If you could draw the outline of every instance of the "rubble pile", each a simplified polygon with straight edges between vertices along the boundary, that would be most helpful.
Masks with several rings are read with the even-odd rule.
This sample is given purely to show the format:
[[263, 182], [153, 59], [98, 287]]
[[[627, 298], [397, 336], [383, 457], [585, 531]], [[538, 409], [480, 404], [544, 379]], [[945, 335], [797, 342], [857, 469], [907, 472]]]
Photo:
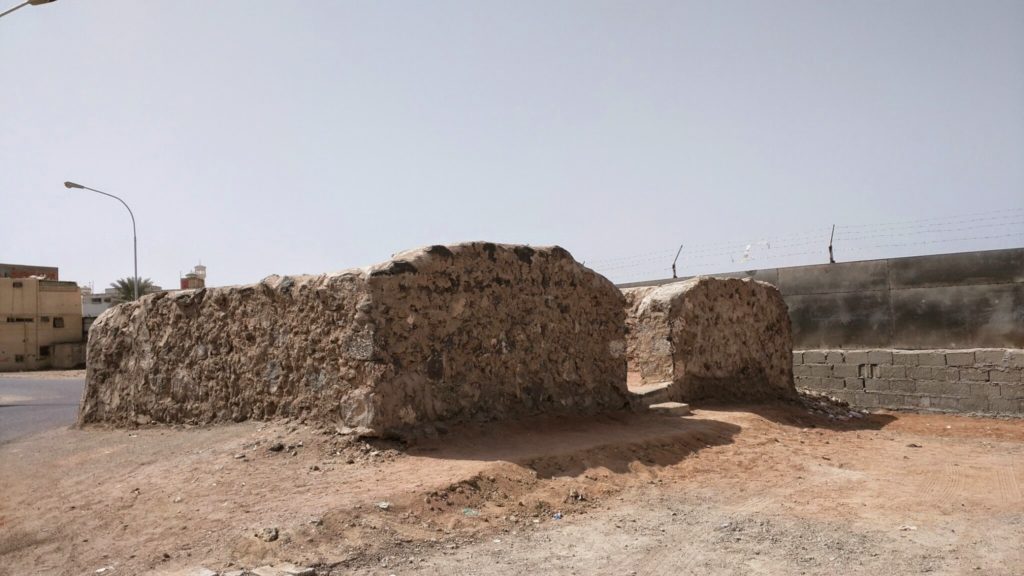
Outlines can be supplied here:
[[861, 419], [868, 413], [865, 409], [853, 409], [847, 401], [827, 395], [808, 391], [800, 391], [798, 400], [801, 406], [810, 413], [826, 417], [831, 420], [845, 421], [852, 419]]

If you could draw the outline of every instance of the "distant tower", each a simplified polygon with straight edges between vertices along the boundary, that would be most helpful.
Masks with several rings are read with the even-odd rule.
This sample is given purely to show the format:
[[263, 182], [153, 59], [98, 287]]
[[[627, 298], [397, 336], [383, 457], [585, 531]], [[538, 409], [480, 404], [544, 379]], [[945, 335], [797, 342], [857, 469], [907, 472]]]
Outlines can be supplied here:
[[188, 273], [182, 278], [180, 278], [180, 289], [198, 289], [205, 288], [205, 282], [207, 269], [203, 264], [199, 264], [194, 267], [192, 271]]

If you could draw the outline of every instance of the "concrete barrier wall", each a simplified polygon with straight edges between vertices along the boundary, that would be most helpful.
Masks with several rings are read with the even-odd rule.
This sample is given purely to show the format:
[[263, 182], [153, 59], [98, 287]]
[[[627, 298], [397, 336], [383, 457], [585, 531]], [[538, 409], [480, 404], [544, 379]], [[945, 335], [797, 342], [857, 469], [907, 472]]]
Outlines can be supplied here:
[[882, 408], [1011, 415], [1024, 416], [1024, 349], [928, 350], [873, 349], [869, 350], [796, 350], [793, 355], [795, 381], [797, 388], [825, 394], [847, 401], [853, 406], [865, 408]]
[[[792, 322], [794, 345], [797, 349], [890, 349], [1024, 348], [1024, 252], [1022, 248], [759, 270], [713, 275], [724, 277], [747, 277], [771, 283], [779, 288], [787, 304]], [[681, 279], [625, 284], [620, 288], [669, 283]]]

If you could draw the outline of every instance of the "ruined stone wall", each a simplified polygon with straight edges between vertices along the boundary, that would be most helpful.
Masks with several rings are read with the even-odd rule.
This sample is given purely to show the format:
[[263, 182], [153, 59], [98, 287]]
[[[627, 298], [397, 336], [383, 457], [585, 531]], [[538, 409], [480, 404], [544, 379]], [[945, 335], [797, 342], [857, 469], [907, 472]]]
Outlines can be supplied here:
[[92, 326], [88, 348], [88, 375], [79, 422], [208, 422], [294, 416], [368, 427], [382, 433], [469, 419], [490, 419], [552, 411], [585, 412], [626, 406], [623, 296], [608, 280], [577, 263], [564, 249], [470, 243], [408, 251], [378, 266], [318, 276], [270, 277], [255, 285], [156, 294], [108, 310]]
[[624, 290], [627, 306], [627, 353], [630, 371], [639, 373], [643, 384], [672, 381], [670, 396], [678, 400], [699, 400], [748, 401], [795, 396], [792, 368], [792, 336], [788, 313], [779, 291], [770, 284], [749, 280], [701, 277], [655, 287], [629, 288]]
[[[645, 384], [673, 381], [673, 350], [670, 326], [671, 300], [647, 297], [659, 287], [641, 287], [622, 290], [626, 303], [626, 335], [628, 370], [640, 374], [640, 381]], [[641, 305], [644, 309], [641, 315]]]

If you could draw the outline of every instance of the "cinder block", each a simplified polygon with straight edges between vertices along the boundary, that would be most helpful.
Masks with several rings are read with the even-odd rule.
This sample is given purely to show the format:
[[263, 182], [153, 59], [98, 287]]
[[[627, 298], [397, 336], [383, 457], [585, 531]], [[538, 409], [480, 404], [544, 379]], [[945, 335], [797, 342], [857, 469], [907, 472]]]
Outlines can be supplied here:
[[898, 379], [906, 378], [907, 374], [907, 366], [903, 365], [877, 365], [875, 368], [877, 378], [892, 379]]
[[849, 402], [856, 406], [869, 408], [879, 407], [879, 398], [877, 394], [865, 392], [857, 392], [852, 394], [852, 398]]
[[905, 407], [905, 403], [904, 396], [899, 394], [881, 393], [877, 393], [876, 396], [878, 400], [878, 406], [885, 408], [901, 408]]
[[987, 412], [989, 409], [989, 399], [984, 397], [968, 397], [959, 399], [958, 406], [957, 404], [959, 410], [967, 412]]
[[919, 353], [915, 351], [902, 351], [893, 350], [893, 364], [909, 366], [917, 366], [919, 363]]
[[986, 349], [975, 351], [975, 360], [977, 364], [1000, 366], [1006, 367], [1008, 358], [1007, 350], [1001, 349]]
[[955, 381], [951, 382], [945, 382], [943, 388], [943, 395], [947, 396], [962, 397], [967, 397], [971, 396], [971, 386], [969, 382]]
[[975, 355], [973, 351], [959, 351], [955, 352], [946, 352], [946, 366], [973, 366], [975, 363]]
[[797, 364], [799, 365], [794, 365], [793, 370], [794, 378], [811, 377], [811, 371], [810, 366], [802, 364]]
[[1006, 352], [1007, 358], [1007, 366], [1011, 368], [1019, 368], [1024, 369], [1024, 350], [1009, 350]]
[[831, 378], [822, 378], [822, 385], [829, 390], [843, 390], [845, 386], [845, 382], [843, 378], [837, 378], [833, 377]]
[[902, 396], [904, 407], [909, 408], [921, 408], [922, 406], [921, 400], [922, 398], [918, 396], [910, 394], [904, 394]]
[[826, 362], [829, 364], [844, 364], [844, 352], [839, 350], [831, 350], [826, 352]]
[[994, 413], [1017, 414], [1024, 412], [1021, 400], [1011, 399], [999, 398], [997, 399], [990, 399], [989, 404], [989, 410]]
[[972, 368], [959, 368], [959, 377], [961, 381], [980, 381], [984, 382], [989, 380], [989, 371], [984, 369]]
[[852, 377], [850, 378], [845, 378], [844, 380], [846, 389], [852, 391], [863, 391], [865, 388], [865, 382], [862, 378]]
[[933, 404], [933, 397], [927, 396], [918, 395], [917, 398], [919, 405], [920, 409], [925, 410], [933, 410], [936, 408]]
[[958, 410], [960, 398], [950, 397], [940, 397], [931, 397], [931, 407], [936, 409], [945, 410]]
[[826, 360], [826, 355], [825, 351], [817, 350], [805, 350], [803, 353], [803, 362], [806, 364], [823, 364]]
[[847, 364], [832, 365], [832, 371], [831, 373], [833, 377], [843, 378], [852, 377], [859, 377], [859, 366]]
[[868, 379], [864, 380], [865, 390], [870, 391], [876, 392], [881, 391], [890, 391], [890, 383], [888, 380], [872, 379]]
[[817, 391], [822, 391], [821, 378], [807, 377], [802, 377], [804, 378], [795, 379], [794, 385], [799, 388]]
[[907, 377], [916, 380], [931, 380], [932, 378], [934, 368], [929, 366], [910, 366], [906, 368]]
[[878, 406], [884, 408], [897, 408], [901, 407], [902, 399], [902, 395], [894, 394], [882, 391], [884, 392], [872, 392], [878, 400]]
[[974, 382], [968, 384], [970, 391], [970, 396], [974, 397], [995, 398], [1001, 397], [1001, 393], [1000, 386], [985, 382]]
[[893, 355], [891, 350], [873, 350], [868, 352], [868, 362], [872, 364], [892, 364], [893, 360]]
[[814, 365], [809, 365], [811, 372], [810, 371], [812, 377], [826, 378], [831, 377], [831, 372], [832, 366], [825, 364], [812, 364]]
[[960, 374], [961, 368], [951, 367], [946, 368], [934, 367], [932, 369], [932, 379], [937, 380], [949, 381], [952, 382], [961, 380]]
[[918, 355], [918, 363], [922, 366], [945, 366], [945, 353], [941, 352], [920, 352]]
[[1018, 383], [1022, 381], [1022, 374], [1021, 370], [991, 370], [989, 373], [989, 381], [999, 383]]
[[890, 389], [895, 392], [908, 393], [917, 393], [917, 388], [915, 380], [903, 379], [894, 379], [890, 381]]
[[916, 389], [918, 393], [930, 396], [939, 396], [943, 394], [946, 382], [930, 380], [916, 380]]
[[845, 363], [850, 364], [868, 364], [868, 356], [869, 352], [865, 350], [847, 350], [845, 353]]
[[803, 351], [795, 351], [792, 353], [793, 357], [793, 362], [794, 366], [798, 365], [803, 364]]
[[872, 365], [868, 364], [858, 364], [857, 366], [860, 379], [861, 378], [872, 378], [873, 376]]
[[1000, 397], [1004, 399], [1013, 399], [1020, 400], [1024, 399], [1024, 386], [1015, 384], [1000, 384], [998, 386], [1000, 393]]

